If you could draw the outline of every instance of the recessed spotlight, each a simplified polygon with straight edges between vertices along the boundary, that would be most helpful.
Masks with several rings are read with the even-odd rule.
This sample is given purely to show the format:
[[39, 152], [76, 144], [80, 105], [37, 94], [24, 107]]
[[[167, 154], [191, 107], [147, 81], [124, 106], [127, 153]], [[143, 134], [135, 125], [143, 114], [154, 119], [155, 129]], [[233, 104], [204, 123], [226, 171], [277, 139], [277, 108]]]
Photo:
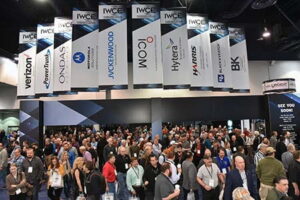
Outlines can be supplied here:
[[271, 33], [265, 26], [264, 31], [262, 34], [262, 37], [265, 38], [267, 38], [271, 36]]

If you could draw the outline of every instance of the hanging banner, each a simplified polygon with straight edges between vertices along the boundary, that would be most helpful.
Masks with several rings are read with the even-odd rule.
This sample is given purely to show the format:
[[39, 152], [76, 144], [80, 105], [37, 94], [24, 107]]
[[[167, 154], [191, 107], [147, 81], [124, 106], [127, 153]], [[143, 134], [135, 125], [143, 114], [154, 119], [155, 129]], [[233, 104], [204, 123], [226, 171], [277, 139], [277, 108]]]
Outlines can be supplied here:
[[161, 88], [163, 82], [162, 78], [163, 78], [161, 54], [161, 41], [160, 18], [160, 11], [159, 4], [132, 4], [132, 27], [133, 47], [132, 51], [133, 55], [133, 84], [135, 89], [144, 88]]
[[217, 22], [209, 22], [210, 33], [211, 47], [212, 56], [213, 72], [214, 86], [214, 90], [219, 91], [229, 91], [232, 89], [231, 70], [230, 56], [229, 33], [226, 24]]
[[53, 88], [54, 92], [60, 93], [62, 92], [64, 93], [70, 91], [71, 87], [71, 67], [72, 45], [72, 21], [71, 19], [56, 17], [54, 21], [54, 73], [53, 77], [54, 81], [54, 86]]
[[175, 8], [171, 10], [166, 10], [164, 9], [160, 11], [161, 17], [162, 46], [163, 75], [164, 89], [184, 89], [190, 87], [190, 71], [188, 65], [188, 45], [187, 36], [186, 13], [185, 8]]
[[47, 95], [53, 93], [53, 59], [54, 49], [53, 45], [54, 39], [54, 28], [53, 24], [38, 24], [37, 29], [37, 43], [36, 66], [36, 72], [37, 76], [35, 78], [35, 93], [38, 95]]
[[72, 32], [72, 55], [71, 86], [72, 90], [81, 91], [97, 91], [99, 82], [98, 75], [98, 18], [97, 12], [91, 11], [81, 11], [77, 9], [73, 9]]
[[36, 32], [31, 31], [21, 30], [19, 36], [19, 52], [18, 75], [18, 79], [17, 96], [20, 97], [31, 96], [35, 95], [35, 70], [36, 48], [36, 39], [37, 35]]
[[191, 79], [191, 90], [213, 90], [213, 73], [211, 52], [210, 45], [209, 22], [207, 17], [196, 14], [187, 14], [188, 41], [189, 59], [189, 71]]
[[99, 34], [98, 38], [99, 44], [99, 82], [99, 89], [128, 89], [128, 68], [127, 53], [128, 49], [127, 44], [127, 14], [125, 5], [107, 5], [103, 3], [100, 3], [99, 8]]
[[230, 28], [229, 26], [230, 47], [231, 61], [231, 69], [232, 77], [232, 84], [233, 88], [232, 92], [250, 92], [249, 76], [248, 63], [247, 51], [245, 35], [244, 29], [240, 28]]

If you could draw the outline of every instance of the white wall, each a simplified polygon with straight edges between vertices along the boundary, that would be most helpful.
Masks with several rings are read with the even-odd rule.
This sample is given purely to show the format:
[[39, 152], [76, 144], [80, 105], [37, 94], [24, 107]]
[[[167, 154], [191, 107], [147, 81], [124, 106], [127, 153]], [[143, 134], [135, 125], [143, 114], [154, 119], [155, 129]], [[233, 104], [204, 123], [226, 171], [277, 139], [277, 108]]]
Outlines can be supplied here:
[[[245, 94], [222, 92], [206, 92], [183, 90], [174, 90], [152, 89], [133, 89], [132, 69], [132, 65], [129, 65], [129, 90], [115, 90], [111, 92], [111, 98], [115, 99], [148, 98], [163, 97], [189, 97], [212, 96], [226, 96], [249, 95], [262, 95], [262, 82], [269, 79], [282, 78], [295, 78], [296, 82], [297, 92], [300, 92], [300, 61], [275, 61], [271, 66], [270, 61], [250, 61], [249, 66], [250, 86], [251, 92]], [[6, 88], [0, 87], [0, 109], [12, 109], [19, 108], [19, 101], [16, 100], [16, 88]], [[81, 92], [76, 95], [61, 95], [57, 97], [46, 97], [40, 99], [42, 100], [72, 100], [95, 99], [106, 99], [105, 91], [101, 92]]]

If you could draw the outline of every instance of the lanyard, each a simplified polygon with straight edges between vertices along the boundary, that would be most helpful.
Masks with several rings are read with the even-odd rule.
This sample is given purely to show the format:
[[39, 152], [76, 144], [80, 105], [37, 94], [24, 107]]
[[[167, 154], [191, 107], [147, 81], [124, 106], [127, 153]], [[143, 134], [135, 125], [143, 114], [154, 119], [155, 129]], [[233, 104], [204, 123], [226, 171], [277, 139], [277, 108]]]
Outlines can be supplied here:
[[206, 166], [205, 166], [211, 178], [214, 178], [212, 177], [213, 173], [213, 169], [211, 165], [211, 173]]
[[135, 170], [134, 167], [132, 168], [136, 175], [139, 180], [139, 169], [137, 167], [138, 174]]

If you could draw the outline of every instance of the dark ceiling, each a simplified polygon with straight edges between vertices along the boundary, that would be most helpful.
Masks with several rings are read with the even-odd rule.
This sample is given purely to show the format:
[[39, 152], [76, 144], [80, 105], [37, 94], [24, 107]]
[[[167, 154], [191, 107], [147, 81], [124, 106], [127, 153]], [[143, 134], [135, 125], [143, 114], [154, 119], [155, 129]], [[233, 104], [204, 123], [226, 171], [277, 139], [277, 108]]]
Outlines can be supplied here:
[[[207, 14], [211, 20], [226, 22], [230, 24], [245, 26], [247, 39], [248, 53], [249, 60], [300, 60], [300, 34], [278, 10], [275, 6], [260, 10], [255, 10], [250, 7], [254, 0], [165, 0], [160, 2], [163, 7], [177, 7], [181, 5], [186, 5], [185, 2], [188, 2], [188, 11], [193, 12]], [[97, 9], [97, 0], [2, 0], [0, 6], [0, 54], [8, 56], [17, 53], [18, 45], [18, 33], [20, 28], [29, 27], [34, 27], [38, 23], [49, 23], [53, 22], [53, 17], [58, 16], [71, 16], [71, 12], [73, 7]], [[300, 0], [278, 0], [277, 6], [300, 28]], [[260, 40], [264, 26], [273, 31], [270, 39]], [[259, 0], [265, 2], [269, 0]], [[130, 19], [128, 28], [130, 28]]]

